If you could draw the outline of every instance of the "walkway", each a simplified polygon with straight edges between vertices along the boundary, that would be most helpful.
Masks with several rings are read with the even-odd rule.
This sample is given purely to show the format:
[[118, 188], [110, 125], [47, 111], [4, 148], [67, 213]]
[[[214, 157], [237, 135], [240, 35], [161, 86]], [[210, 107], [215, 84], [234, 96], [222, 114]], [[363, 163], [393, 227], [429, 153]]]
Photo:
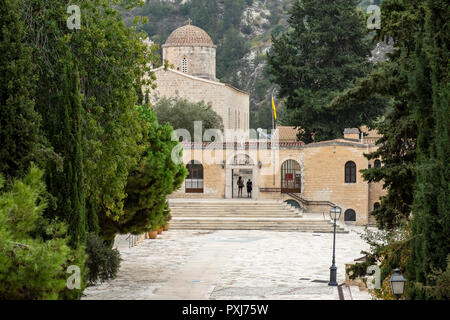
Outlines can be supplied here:
[[[123, 260], [120, 272], [115, 280], [86, 289], [84, 299], [250, 299], [338, 299], [337, 288], [327, 286], [332, 252], [332, 234], [320, 234], [293, 232], [223, 230], [215, 231], [169, 230], [155, 240], [145, 240], [135, 247], [130, 249], [125, 246], [123, 241], [119, 243]], [[338, 283], [344, 282], [344, 264], [361, 256], [360, 251], [367, 246], [355, 231], [363, 231], [355, 227], [349, 234], [337, 234], [337, 249]], [[371, 299], [367, 293], [351, 286], [353, 299]], [[345, 293], [346, 299], [351, 296]]]

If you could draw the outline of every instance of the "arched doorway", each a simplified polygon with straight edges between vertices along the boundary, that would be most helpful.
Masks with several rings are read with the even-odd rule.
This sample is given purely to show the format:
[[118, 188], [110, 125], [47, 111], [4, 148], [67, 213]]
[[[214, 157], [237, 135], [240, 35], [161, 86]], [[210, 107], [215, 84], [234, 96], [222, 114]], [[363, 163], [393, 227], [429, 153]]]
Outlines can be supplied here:
[[230, 199], [238, 197], [238, 186], [237, 182], [240, 176], [244, 181], [243, 198], [247, 198], [246, 185], [249, 178], [252, 182], [253, 191], [251, 199], [258, 199], [258, 191], [257, 170], [255, 158], [244, 151], [228, 156], [226, 163], [226, 181], [225, 198]]
[[294, 160], [288, 160], [282, 163], [281, 170], [281, 193], [301, 193], [301, 170], [300, 166], [298, 162]]
[[[234, 156], [231, 165], [233, 166], [232, 173], [232, 198], [238, 198], [238, 180], [240, 176], [243, 181], [244, 185], [243, 192], [243, 197], [247, 197], [246, 188], [246, 184], [249, 179], [253, 181], [253, 169], [254, 163], [250, 156], [246, 154], [241, 153]], [[254, 182], [253, 185], [254, 187]]]
[[355, 222], [356, 220], [356, 212], [352, 209], [347, 209], [344, 214], [344, 221], [349, 222]]
[[203, 188], [204, 177], [203, 172], [203, 167], [201, 163], [195, 160], [191, 160], [186, 166], [186, 170], [187, 169], [189, 173], [186, 179], [185, 180], [185, 192], [188, 193], [203, 193], [204, 189]]

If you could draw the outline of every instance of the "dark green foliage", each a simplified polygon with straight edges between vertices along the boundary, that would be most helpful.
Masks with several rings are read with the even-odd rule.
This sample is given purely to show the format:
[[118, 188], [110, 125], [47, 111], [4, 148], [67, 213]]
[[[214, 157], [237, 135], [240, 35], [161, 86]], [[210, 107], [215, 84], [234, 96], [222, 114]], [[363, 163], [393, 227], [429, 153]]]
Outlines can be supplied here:
[[174, 3], [158, 0], [150, 0], [145, 3], [143, 7], [134, 11], [130, 17], [126, 16], [126, 20], [130, 21], [135, 15], [148, 17], [148, 23], [141, 27], [146, 31], [153, 41], [160, 45], [164, 44], [167, 38], [173, 30], [186, 24], [188, 19], [192, 19], [192, 24], [205, 30], [211, 37], [214, 42], [217, 46], [217, 78], [229, 83], [236, 85], [235, 78], [236, 72], [243, 68], [239, 65], [239, 60], [247, 53], [249, 48], [244, 37], [240, 34], [240, 29], [243, 12], [246, 6], [250, 2], [243, 0], [226, 0], [219, 2], [215, 0], [196, 0], [188, 1], [182, 4], [181, 1]]
[[447, 265], [445, 271], [443, 271], [440, 269], [436, 269], [432, 270], [432, 273], [428, 276], [430, 281], [436, 285], [433, 286], [424, 286], [423, 288], [425, 291], [427, 296], [432, 299], [441, 300], [450, 300], [450, 254], [447, 257]]
[[[39, 264], [47, 263], [47, 268], [35, 267], [42, 275], [19, 269], [12, 258], [2, 264], [1, 275], [10, 274], [14, 298], [39, 298], [80, 299], [84, 286], [80, 290], [68, 290], [62, 280], [68, 277], [59, 261], [64, 259], [64, 266], [79, 265], [85, 277], [84, 248], [87, 229], [96, 234], [106, 235], [110, 243], [118, 229], [109, 234], [108, 225], [111, 221], [126, 224], [127, 230], [141, 230], [141, 219], [127, 217], [124, 209], [127, 182], [130, 174], [145, 159], [152, 140], [156, 156], [149, 155], [149, 163], [154, 159], [157, 163], [151, 168], [165, 173], [161, 178], [178, 186], [184, 178], [184, 173], [179, 177], [176, 170], [165, 163], [175, 142], [170, 141], [171, 127], [160, 128], [165, 134], [159, 139], [159, 130], [150, 138], [152, 125], [141, 120], [136, 105], [142, 97], [141, 90], [143, 84], [151, 87], [154, 76], [149, 70], [149, 62], [157, 61], [156, 46], [149, 48], [142, 42], [144, 35], [137, 33], [135, 27], [126, 27], [114, 4], [127, 1], [111, 2], [107, 0], [84, 0], [79, 2], [82, 12], [82, 26], [80, 30], [70, 30], [67, 26], [67, 1], [26, 0], [19, 3], [3, 0], [0, 10], [0, 69], [5, 80], [0, 85], [1, 110], [0, 135], [3, 143], [0, 154], [0, 170], [4, 170], [7, 177], [20, 176], [31, 159], [37, 158], [45, 169], [46, 203], [40, 210], [44, 218], [34, 219], [35, 225], [29, 232], [25, 229], [23, 235], [44, 243], [39, 248], [17, 258], [18, 264], [23, 263], [28, 267], [31, 257]], [[99, 265], [96, 271], [100, 279], [114, 275], [116, 262], [113, 258], [110, 265]], [[7, 241], [4, 252], [20, 252], [10, 242], [12, 224], [5, 224]], [[164, 184], [160, 190], [152, 190], [163, 199], [172, 189]], [[167, 205], [154, 210], [158, 217], [167, 218]], [[23, 194], [21, 201], [31, 201], [32, 195]], [[61, 248], [47, 241], [58, 238]], [[54, 249], [56, 262], [51, 260], [49, 248]], [[33, 287], [36, 282], [41, 285], [42, 292]], [[0, 294], [7, 294], [9, 289], [1, 289]], [[65, 234], [70, 247], [62, 247], [66, 242]], [[102, 253], [113, 255], [105, 249]], [[56, 219], [65, 224], [56, 224]], [[144, 79], [144, 73], [150, 76]], [[12, 274], [17, 269], [18, 275]]]
[[374, 120], [385, 112], [385, 102], [380, 99], [375, 99], [370, 102], [354, 103], [345, 103], [333, 108], [328, 105], [337, 94], [353, 84], [359, 78], [368, 74], [372, 66], [366, 59], [370, 54], [369, 45], [366, 39], [365, 21], [356, 9], [357, 1], [339, 0], [335, 1], [317, 0], [295, 1], [290, 13], [289, 22], [291, 29], [277, 38], [273, 37], [273, 47], [268, 55], [269, 71], [273, 80], [280, 88], [278, 96], [286, 99], [285, 106], [291, 114], [292, 125], [300, 126], [304, 130], [299, 138], [306, 143], [341, 137], [343, 129], [347, 127], [356, 127], [363, 124], [372, 125]]
[[[85, 273], [84, 263], [85, 257], [83, 246], [73, 251], [68, 245], [68, 240], [65, 235], [67, 227], [56, 219], [49, 220], [43, 216], [47, 203], [45, 196], [45, 185], [43, 181], [43, 172], [33, 166], [23, 180], [14, 181], [11, 191], [0, 193], [0, 300], [6, 299], [10, 300], [21, 299], [31, 300], [38, 299], [79, 298], [85, 285], [82, 281], [80, 289], [67, 290], [66, 281], [69, 276], [66, 272], [69, 265], [80, 265], [82, 278]], [[3, 186], [3, 180], [0, 175], [0, 190]]]
[[92, 285], [99, 281], [104, 281], [115, 278], [120, 267], [121, 258], [118, 250], [112, 248], [102, 239], [94, 233], [88, 233], [87, 237], [86, 250], [87, 255], [86, 266], [88, 267], [89, 271], [87, 278], [88, 282]]
[[81, 104], [78, 71], [71, 64], [70, 59], [66, 59], [61, 67], [59, 82], [59, 90], [53, 98], [52, 103], [55, 109], [50, 111], [53, 115], [48, 115], [46, 119], [52, 119], [52, 122], [46, 122], [46, 129], [48, 137], [55, 151], [63, 157], [64, 161], [62, 171], [58, 171], [54, 165], [49, 167], [47, 178], [47, 183], [49, 191], [53, 196], [57, 198], [57, 207], [51, 211], [51, 215], [57, 216], [68, 223], [68, 232], [70, 236], [72, 246], [75, 247], [86, 241], [86, 217], [85, 198], [83, 184], [83, 164], [82, 147], [81, 124]]
[[194, 138], [194, 121], [202, 121], [202, 137], [205, 130], [210, 129], [214, 129], [223, 130], [223, 122], [221, 117], [212, 109], [211, 105], [208, 105], [203, 102], [194, 103], [190, 102], [185, 99], [176, 99], [174, 98], [170, 99], [162, 97], [156, 102], [154, 108], [158, 121], [162, 125], [168, 123], [175, 129], [185, 129], [190, 131], [192, 142]]
[[106, 218], [100, 219], [101, 233], [102, 237], [111, 242], [117, 233], [124, 234], [128, 233], [137, 234], [149, 231], [156, 226], [161, 226], [164, 221], [164, 216], [168, 214], [166, 196], [179, 188], [187, 175], [187, 171], [182, 163], [178, 164], [173, 161], [172, 154], [179, 142], [172, 140], [172, 128], [168, 123], [162, 126], [158, 124], [154, 113], [149, 106], [138, 106], [140, 119], [144, 128], [144, 141], [146, 149], [141, 158], [137, 167], [129, 174], [126, 190], [127, 196], [124, 208], [124, 214], [117, 220]]
[[382, 7], [382, 15], [383, 27], [377, 36], [380, 40], [387, 36], [392, 36], [395, 40], [395, 52], [389, 56], [389, 60], [378, 65], [368, 77], [358, 82], [357, 86], [348, 90], [341, 96], [335, 97], [331, 107], [341, 104], [367, 102], [379, 96], [391, 98], [391, 110], [378, 125], [377, 130], [384, 136], [377, 142], [378, 150], [368, 155], [368, 159], [382, 159], [384, 166], [361, 171], [368, 182], [376, 182], [383, 181], [388, 194], [381, 199], [380, 207], [372, 213], [375, 217], [379, 227], [388, 230], [398, 227], [410, 216], [413, 199], [413, 187], [416, 177], [416, 171], [415, 164], [416, 160], [417, 126], [413, 109], [410, 104], [411, 93], [408, 84], [408, 78], [415, 68], [411, 56], [415, 48], [414, 34], [411, 32], [411, 28], [420, 24], [420, 12], [417, 6], [417, 1], [411, 1], [399, 3], [395, 1], [384, 1]]
[[450, 236], [449, 191], [449, 128], [448, 45], [448, 29], [449, 11], [445, 1], [403, 1], [385, 0], [382, 4], [382, 14], [383, 28], [378, 36], [390, 35], [394, 38], [396, 51], [390, 56], [390, 60], [382, 65], [356, 87], [334, 101], [335, 105], [345, 101], [361, 101], [369, 98], [374, 94], [379, 94], [393, 98], [392, 111], [378, 128], [384, 136], [379, 143], [380, 147], [377, 152], [370, 154], [369, 158], [382, 157], [384, 167], [366, 170], [363, 175], [370, 181], [384, 180], [389, 193], [382, 200], [380, 208], [375, 213], [379, 226], [388, 229], [402, 227], [402, 222], [407, 221], [411, 235], [408, 241], [410, 252], [404, 260], [398, 262], [398, 266], [406, 270], [408, 282], [408, 299], [435, 299], [437, 295], [429, 293], [439, 285], [435, 277], [429, 277], [433, 270], [441, 270], [445, 275], [450, 248], [448, 240]]
[[417, 150], [417, 178], [414, 188], [414, 195], [412, 228], [414, 237], [412, 241], [412, 253], [408, 265], [408, 275], [410, 279], [419, 285], [411, 286], [409, 292], [410, 298], [430, 298], [420, 285], [432, 286], [436, 284], [428, 275], [435, 269], [445, 270], [447, 266], [447, 258], [450, 252], [450, 191], [450, 171], [448, 163], [450, 158], [449, 133], [449, 90], [448, 77], [449, 57], [448, 48], [450, 31], [448, 25], [450, 14], [446, 1], [433, 1], [427, 0], [421, 2], [421, 8], [425, 14], [423, 29], [418, 30], [416, 36], [416, 50], [414, 55], [415, 71], [411, 76], [410, 82], [411, 92], [414, 96], [414, 104], [418, 129]]
[[20, 15], [20, 2], [13, 0], [0, 0], [0, 73], [1, 77], [0, 86], [0, 171], [6, 179], [22, 176], [32, 160], [36, 160], [36, 151], [38, 150], [40, 141], [39, 132], [40, 119], [39, 115], [34, 109], [34, 93], [36, 81], [35, 66], [32, 60], [32, 51], [30, 45], [25, 42], [26, 30]]

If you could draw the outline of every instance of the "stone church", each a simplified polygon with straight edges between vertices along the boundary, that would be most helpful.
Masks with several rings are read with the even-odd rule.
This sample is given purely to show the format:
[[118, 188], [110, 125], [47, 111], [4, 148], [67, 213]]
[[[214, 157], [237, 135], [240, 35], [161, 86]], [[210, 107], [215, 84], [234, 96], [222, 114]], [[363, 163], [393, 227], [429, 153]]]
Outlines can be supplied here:
[[166, 72], [162, 66], [154, 71], [157, 79], [156, 83], [157, 87], [153, 94], [157, 96], [185, 98], [190, 101], [195, 102], [203, 101], [212, 103], [213, 110], [222, 118], [225, 129], [249, 131], [249, 94], [230, 85], [219, 81], [216, 77], [216, 47], [210, 37], [204, 30], [192, 25], [187, 25], [173, 31], [162, 48], [163, 60], [167, 60], [175, 68], [169, 68]]
[[238, 197], [237, 180], [241, 176], [245, 181], [252, 180], [253, 190], [250, 200], [274, 200], [287, 202], [309, 212], [326, 213], [333, 206], [339, 206], [342, 210], [341, 220], [363, 226], [374, 222], [370, 212], [379, 205], [380, 197], [385, 194], [381, 183], [368, 183], [364, 181], [359, 171], [372, 166], [378, 167], [382, 165], [380, 160], [367, 160], [363, 155], [375, 150], [375, 142], [379, 137], [376, 132], [363, 128], [343, 129], [343, 138], [308, 144], [296, 140], [296, 129], [288, 127], [279, 127], [273, 132], [272, 139], [249, 139], [249, 94], [230, 85], [220, 82], [216, 77], [216, 47], [209, 36], [204, 30], [189, 24], [174, 30], [162, 47], [163, 58], [174, 67], [167, 70], [160, 68], [154, 70], [157, 79], [154, 94], [161, 97], [182, 97], [194, 102], [202, 101], [212, 104], [212, 108], [223, 118], [225, 131], [246, 131], [245, 139], [227, 139], [211, 142], [183, 142], [183, 162], [190, 173], [181, 188], [169, 198], [206, 199], [232, 199]]

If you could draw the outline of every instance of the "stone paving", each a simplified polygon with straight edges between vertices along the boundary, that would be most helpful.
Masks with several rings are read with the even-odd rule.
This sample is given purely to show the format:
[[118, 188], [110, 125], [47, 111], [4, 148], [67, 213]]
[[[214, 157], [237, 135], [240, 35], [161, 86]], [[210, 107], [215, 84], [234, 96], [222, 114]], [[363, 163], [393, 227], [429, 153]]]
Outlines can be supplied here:
[[[84, 299], [208, 299], [214, 300], [237, 299], [318, 299], [322, 300], [339, 299], [337, 288], [327, 286], [332, 253], [332, 234], [319, 234], [296, 232], [225, 230], [215, 231], [169, 230], [154, 240], [146, 239], [133, 248], [128, 248], [128, 244], [123, 236], [117, 240], [117, 244], [123, 259], [117, 279], [87, 288]], [[336, 264], [338, 268], [338, 283], [345, 282], [344, 264], [362, 256], [360, 251], [368, 247], [358, 235], [362, 228], [352, 227], [349, 234], [338, 234], [336, 241]], [[350, 286], [351, 292], [344, 286], [344, 299], [370, 299], [369, 293]]]

